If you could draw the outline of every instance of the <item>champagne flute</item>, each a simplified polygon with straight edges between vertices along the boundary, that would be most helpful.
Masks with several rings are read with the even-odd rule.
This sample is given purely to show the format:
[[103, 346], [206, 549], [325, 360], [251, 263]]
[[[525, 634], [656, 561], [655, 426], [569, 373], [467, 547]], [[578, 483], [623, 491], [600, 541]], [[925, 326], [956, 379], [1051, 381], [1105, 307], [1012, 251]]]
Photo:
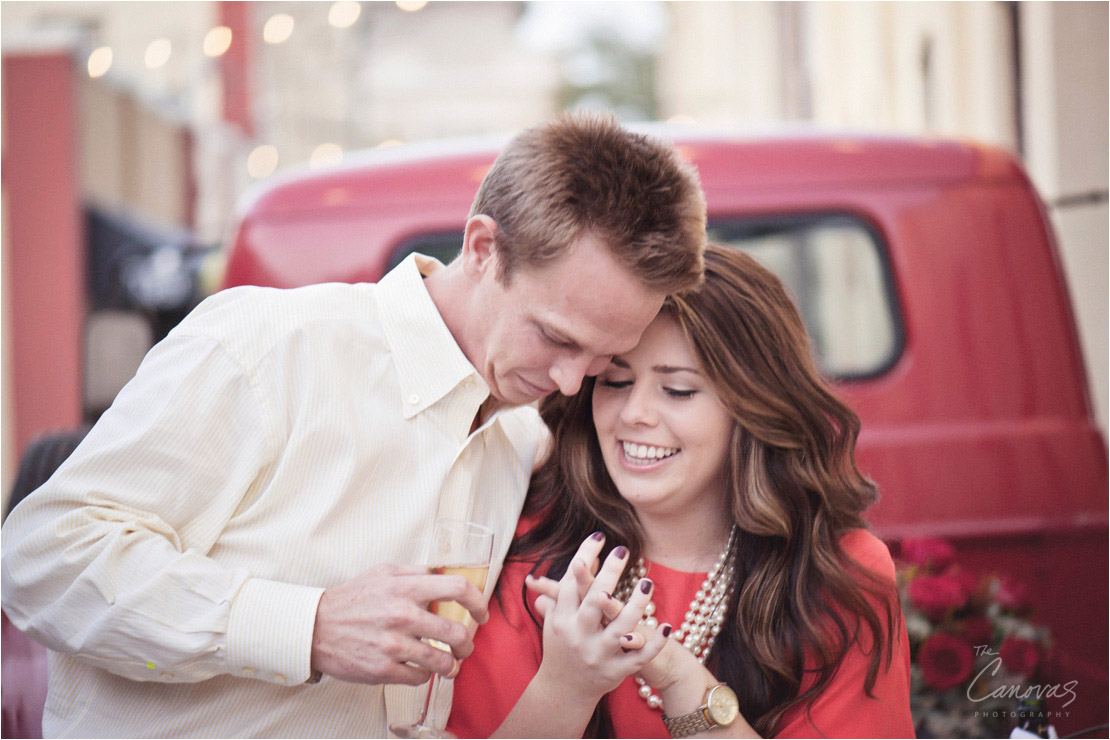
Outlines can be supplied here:
[[[492, 556], [494, 535], [492, 530], [472, 522], [440, 518], [435, 524], [427, 561], [430, 574], [461, 575], [480, 591], [484, 591]], [[438, 674], [433, 674], [428, 686], [423, 708], [417, 721], [409, 725], [390, 725], [390, 730], [400, 738], [454, 738], [452, 734], [437, 728], [430, 708]], [[431, 611], [442, 617], [459, 622], [468, 628], [473, 625], [473, 617], [465, 607], [454, 601], [435, 601], [430, 606]], [[450, 647], [438, 641], [428, 639], [429, 643], [440, 649], [449, 651]]]

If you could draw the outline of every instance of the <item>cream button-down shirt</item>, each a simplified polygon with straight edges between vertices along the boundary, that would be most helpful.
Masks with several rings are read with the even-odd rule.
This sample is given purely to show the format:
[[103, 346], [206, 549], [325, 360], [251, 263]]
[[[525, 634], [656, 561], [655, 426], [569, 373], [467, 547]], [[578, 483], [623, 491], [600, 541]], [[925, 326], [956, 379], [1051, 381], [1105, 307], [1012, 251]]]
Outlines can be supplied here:
[[[74, 454], [48, 482], [13, 511], [3, 528], [3, 605], [13, 622], [52, 649], [44, 731], [51, 736], [385, 737], [389, 722], [414, 720], [424, 688], [364, 686], [326, 678], [306, 686], [316, 606], [324, 588], [341, 583], [380, 563], [423, 563], [432, 521], [441, 516], [487, 523], [497, 534], [491, 586], [514, 531], [538, 444], [547, 432], [533, 407], [502, 410], [471, 434], [471, 425], [489, 388], [455, 343], [424, 287], [421, 275], [442, 266], [414, 255], [376, 284], [328, 284], [292, 290], [237, 288], [210, 297], [146, 357], [138, 372]], [[450, 705], [450, 682], [441, 681], [437, 704]]]

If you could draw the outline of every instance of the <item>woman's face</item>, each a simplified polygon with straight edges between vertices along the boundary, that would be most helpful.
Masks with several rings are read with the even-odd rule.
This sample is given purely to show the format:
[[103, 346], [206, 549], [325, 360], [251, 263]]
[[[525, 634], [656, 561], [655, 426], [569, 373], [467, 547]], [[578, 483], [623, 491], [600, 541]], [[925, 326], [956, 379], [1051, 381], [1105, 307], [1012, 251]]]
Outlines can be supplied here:
[[684, 514], [710, 507], [717, 512], [725, 495], [725, 464], [734, 423], [700, 369], [692, 347], [674, 319], [662, 314], [648, 326], [635, 350], [613, 357], [607, 368], [598, 376], [593, 395], [593, 418], [606, 467], [621, 496], [643, 514]]

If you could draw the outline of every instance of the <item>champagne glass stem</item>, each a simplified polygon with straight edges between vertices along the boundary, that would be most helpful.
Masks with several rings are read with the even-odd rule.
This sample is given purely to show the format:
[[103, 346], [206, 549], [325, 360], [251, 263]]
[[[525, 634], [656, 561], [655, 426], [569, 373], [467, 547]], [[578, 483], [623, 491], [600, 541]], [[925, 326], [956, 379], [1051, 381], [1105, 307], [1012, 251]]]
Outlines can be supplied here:
[[428, 685], [428, 689], [425, 698], [424, 705], [417, 721], [416, 725], [420, 726], [435, 727], [434, 717], [432, 716], [432, 699], [439, 674], [433, 673]]

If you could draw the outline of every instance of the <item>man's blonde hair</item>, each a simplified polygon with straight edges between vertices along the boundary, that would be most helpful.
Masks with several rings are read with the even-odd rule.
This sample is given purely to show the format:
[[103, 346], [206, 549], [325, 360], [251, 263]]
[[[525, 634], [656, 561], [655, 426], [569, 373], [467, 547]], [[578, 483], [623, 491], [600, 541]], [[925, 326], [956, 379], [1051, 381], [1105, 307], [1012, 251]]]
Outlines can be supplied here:
[[673, 145], [622, 128], [612, 116], [589, 113], [567, 113], [517, 134], [498, 156], [479, 188], [470, 215], [487, 215], [498, 223], [499, 278], [507, 283], [517, 269], [538, 267], [567, 255], [580, 238], [588, 231], [605, 243], [616, 262], [638, 278], [645, 287], [668, 294], [695, 287], [701, 281], [706, 234], [704, 197], [695, 169], [682, 159]]

